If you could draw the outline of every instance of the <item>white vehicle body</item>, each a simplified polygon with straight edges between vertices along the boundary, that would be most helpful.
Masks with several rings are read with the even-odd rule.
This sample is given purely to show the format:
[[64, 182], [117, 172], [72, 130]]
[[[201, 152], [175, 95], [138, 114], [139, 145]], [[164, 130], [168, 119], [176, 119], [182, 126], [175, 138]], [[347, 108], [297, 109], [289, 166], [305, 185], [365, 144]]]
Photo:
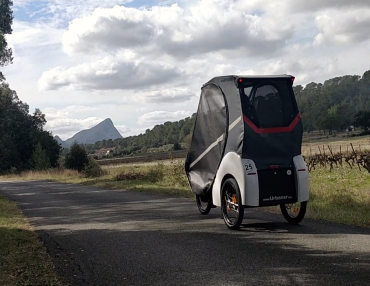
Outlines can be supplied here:
[[[229, 152], [224, 156], [217, 172], [214, 184], [212, 190], [212, 199], [215, 206], [221, 206], [221, 194], [222, 184], [226, 178], [232, 177], [237, 181], [242, 197], [242, 203], [244, 206], [255, 207], [261, 206], [259, 200], [260, 196], [259, 192], [258, 171], [253, 161], [249, 159], [243, 159], [234, 152]], [[309, 201], [309, 176], [307, 167], [302, 156], [300, 155], [293, 158], [294, 168], [293, 174], [295, 177], [297, 202]]]

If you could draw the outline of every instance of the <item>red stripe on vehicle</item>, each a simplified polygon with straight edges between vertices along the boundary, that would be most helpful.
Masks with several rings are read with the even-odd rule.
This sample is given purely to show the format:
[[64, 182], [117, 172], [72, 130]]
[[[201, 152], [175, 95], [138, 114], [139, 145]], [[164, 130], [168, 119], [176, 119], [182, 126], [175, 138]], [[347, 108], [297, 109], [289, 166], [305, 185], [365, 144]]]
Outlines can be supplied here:
[[259, 134], [281, 133], [291, 132], [296, 126], [300, 120], [301, 119], [301, 115], [299, 112], [296, 117], [288, 127], [284, 127], [268, 128], [258, 128], [247, 116], [243, 115], [243, 118], [246, 123], [251, 127], [253, 131]]

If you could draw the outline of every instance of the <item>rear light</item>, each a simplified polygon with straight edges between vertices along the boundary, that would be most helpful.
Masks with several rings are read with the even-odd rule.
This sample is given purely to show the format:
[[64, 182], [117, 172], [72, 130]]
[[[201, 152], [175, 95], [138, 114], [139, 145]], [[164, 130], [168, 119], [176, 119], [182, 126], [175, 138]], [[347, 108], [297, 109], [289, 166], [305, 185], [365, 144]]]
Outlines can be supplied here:
[[297, 171], [302, 172], [306, 171], [306, 169], [300, 169]]
[[243, 80], [241, 79], [239, 79], [240, 84]]
[[246, 175], [256, 175], [256, 173], [249, 173]]
[[269, 165], [270, 169], [279, 169], [279, 165], [270, 165], [270, 167]]

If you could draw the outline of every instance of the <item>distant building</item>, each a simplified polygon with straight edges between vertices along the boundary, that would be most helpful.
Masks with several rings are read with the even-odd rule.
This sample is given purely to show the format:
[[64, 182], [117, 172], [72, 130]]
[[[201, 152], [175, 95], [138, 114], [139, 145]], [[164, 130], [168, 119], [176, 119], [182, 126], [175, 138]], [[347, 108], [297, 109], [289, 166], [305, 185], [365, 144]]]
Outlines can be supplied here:
[[94, 151], [96, 152], [92, 155], [96, 156], [100, 157], [99, 158], [110, 154], [111, 153], [112, 153], [115, 148], [116, 147], [111, 147], [113, 148], [104, 148]]

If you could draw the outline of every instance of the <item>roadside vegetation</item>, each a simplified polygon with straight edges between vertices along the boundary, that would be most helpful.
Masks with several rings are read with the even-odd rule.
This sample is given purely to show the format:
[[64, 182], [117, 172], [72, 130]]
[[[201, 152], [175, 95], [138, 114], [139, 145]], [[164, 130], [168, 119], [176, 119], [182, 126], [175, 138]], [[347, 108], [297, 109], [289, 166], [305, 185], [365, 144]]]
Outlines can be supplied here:
[[54, 270], [54, 266], [44, 247], [28, 222], [14, 203], [0, 196], [0, 285], [62, 285]]

